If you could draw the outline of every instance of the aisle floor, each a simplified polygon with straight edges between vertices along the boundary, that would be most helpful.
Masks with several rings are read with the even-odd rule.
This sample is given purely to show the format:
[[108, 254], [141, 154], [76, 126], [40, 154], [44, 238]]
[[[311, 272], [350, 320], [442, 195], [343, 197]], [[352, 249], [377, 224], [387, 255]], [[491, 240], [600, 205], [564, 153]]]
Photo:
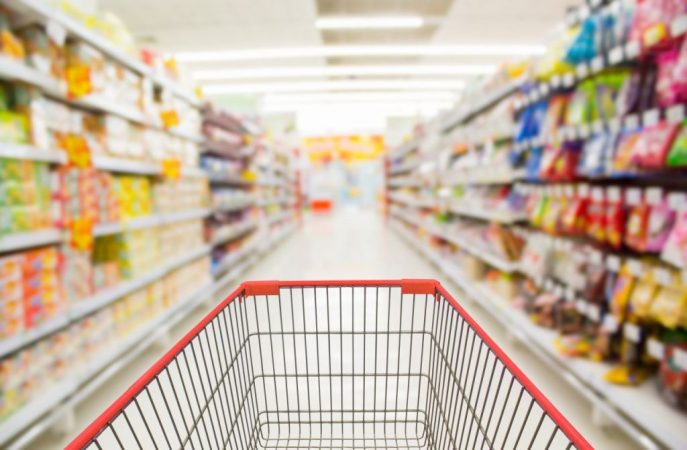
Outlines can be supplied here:
[[[243, 279], [374, 279], [397, 278], [437, 278], [460, 298], [458, 289], [444, 279], [438, 271], [413, 251], [398, 237], [386, 227], [382, 217], [376, 212], [351, 209], [338, 211], [334, 214], [308, 217], [303, 225], [272, 253], [241, 277]], [[525, 348], [509, 339], [505, 330], [478, 305], [466, 301], [465, 307], [497, 342], [596, 448], [611, 449], [626, 449], [639, 448], [615, 428], [601, 428], [592, 423], [591, 404], [573, 390], [553, 371]], [[169, 345], [200, 319], [210, 306], [206, 305], [197, 310], [175, 328], [169, 341], [144, 353], [77, 408], [73, 428], [68, 434], [46, 433], [30, 447], [38, 449], [61, 449], [78, 430], [82, 429], [135, 380], [163, 351], [165, 345]]]

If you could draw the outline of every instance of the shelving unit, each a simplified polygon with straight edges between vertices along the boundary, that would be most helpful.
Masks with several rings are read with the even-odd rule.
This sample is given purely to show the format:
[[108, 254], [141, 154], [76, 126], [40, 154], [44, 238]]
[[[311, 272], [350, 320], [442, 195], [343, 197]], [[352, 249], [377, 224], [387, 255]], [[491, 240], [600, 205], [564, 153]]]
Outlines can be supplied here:
[[[678, 216], [684, 214], [685, 178], [684, 168], [658, 168], [640, 167], [622, 172], [611, 165], [613, 153], [604, 153], [603, 174], [583, 173], [582, 159], [590, 139], [601, 134], [610, 136], [607, 152], [618, 151], [611, 137], [629, 130], [645, 130], [662, 123], [684, 125], [687, 109], [683, 101], [670, 106], [644, 105], [625, 115], [604, 115], [576, 121], [561, 113], [556, 131], [548, 132], [552, 118], [541, 114], [539, 135], [527, 135], [534, 108], [548, 108], [547, 102], [558, 94], [570, 105], [580, 82], [604, 82], [596, 76], [609, 69], [650, 64], [658, 50], [632, 40], [608, 49], [567, 72], [535, 79], [529, 75], [503, 82], [504, 77], [495, 77], [500, 87], [488, 80], [484, 89], [465, 94], [461, 103], [452, 111], [421, 127], [423, 134], [388, 153], [386, 192], [390, 226], [482, 307], [490, 313], [585, 398], [589, 399], [603, 421], [615, 424], [646, 449], [685, 448], [687, 441], [682, 430], [687, 422], [686, 414], [668, 405], [657, 388], [658, 375], [633, 388], [606, 382], [604, 376], [617, 365], [564, 356], [557, 342], [561, 333], [536, 325], [531, 316], [489, 287], [505, 279], [531, 309], [531, 300], [521, 286], [526, 283], [537, 288], [532, 296], [552, 296], [561, 304], [572, 305], [585, 326], [608, 329], [614, 338], [627, 339], [639, 347], [646, 339], [649, 355], [664, 362], [669, 344], [659, 340], [666, 326], [649, 316], [643, 316], [638, 327], [633, 321], [624, 323], [610, 308], [608, 299], [587, 298], [584, 290], [551, 267], [564, 257], [588, 268], [598, 264], [611, 273], [628, 269], [637, 280], [650, 270], [660, 290], [674, 283], [685, 267], [659, 254], [636, 250], [624, 241], [616, 247], [601, 243], [586, 230], [578, 233], [560, 230], [563, 212], [559, 211], [558, 222], [536, 222], [537, 198], [568, 200], [561, 208], [571, 207], [572, 199], [585, 198], [593, 202], [621, 202], [625, 228], [632, 207], [642, 201], [654, 206], [664, 201]], [[571, 176], [547, 175], [540, 160], [531, 155], [552, 155], [562, 147], [580, 151]], [[613, 2], [591, 1], [568, 17], [568, 24], [585, 20], [592, 15], [613, 12]], [[683, 36], [687, 29], [687, 17], [679, 16], [669, 24], [669, 37]], [[523, 242], [516, 259], [508, 261], [487, 249], [515, 249]], [[472, 237], [475, 228], [495, 241], [488, 247]], [[687, 366], [677, 360], [686, 353], [676, 349], [671, 367], [687, 372]], [[544, 276], [531, 263], [538, 260], [545, 269]], [[638, 189], [640, 194], [631, 197], [629, 189]], [[434, 150], [436, 140], [444, 143]], [[434, 209], [420, 206], [434, 203]], [[656, 328], [640, 328], [647, 323]]]
[[[223, 295], [226, 286], [278, 245], [297, 226], [291, 215], [282, 211], [261, 224], [256, 218], [211, 243], [202, 243], [202, 229], [198, 228], [200, 244], [184, 247], [177, 253], [168, 254], [152, 267], [132, 278], [121, 275], [122, 280], [108, 287], [92, 288], [93, 294], [81, 299], [69, 298], [56, 314], [0, 340], [0, 362], [9, 361], [43, 341], [48, 347], [51, 338], [102, 312], [112, 311], [122, 299], [134, 297], [149, 288], [146, 295], [163, 286], [167, 300], [167, 283], [177, 283], [188, 266], [199, 267], [214, 254], [221, 243], [230, 242], [259, 227], [262, 237], [224, 263], [225, 270], [217, 280], [207, 282], [182, 298], [172, 297], [176, 303], [156, 306], [154, 313], [125, 334], [118, 335], [113, 344], [106, 344], [80, 367], [70, 367], [61, 375], [51, 377], [50, 383], [38, 385], [25, 401], [0, 419], [0, 447], [15, 449], [30, 447], [32, 439], [71, 413], [71, 409], [153, 344], [162, 335], [202, 302]], [[0, 80], [29, 84], [47, 99], [72, 110], [125, 119], [128, 125], [136, 125], [180, 139], [184, 149], [173, 156], [183, 155], [178, 176], [169, 174], [164, 165], [167, 161], [167, 148], [145, 149], [149, 156], [131, 160], [128, 153], [91, 153], [91, 166], [98, 171], [149, 178], [150, 184], [167, 189], [164, 184], [180, 178], [179, 184], [190, 182], [218, 186], [234, 186], [252, 193], [264, 180], [251, 180], [241, 174], [209, 173], [186, 158], [194, 148], [203, 154], [208, 140], [190, 122], [166, 129], [157, 113], [149, 113], [106, 95], [96, 93], [75, 98], [68, 95], [65, 84], [20, 61], [0, 55]], [[19, 22], [62, 28], [69, 39], [90, 44], [107, 58], [134, 72], [153, 85], [155, 92], [192, 112], [204, 106], [193, 91], [153, 69], [47, 2], [40, 0], [19, 0], [1, 3], [15, 13]], [[203, 221], [232, 210], [213, 210], [206, 204], [180, 204], [181, 210], [175, 211], [176, 205], [161, 206], [154, 200], [151, 214], [115, 222], [97, 224], [92, 231], [93, 239], [140, 230], [170, 230], [167, 226], [189, 221]], [[72, 231], [66, 227], [0, 235], [0, 258], [38, 247], [70, 245]], [[0, 143], [0, 158], [48, 163], [55, 172], [69, 163], [66, 150], [11, 143]], [[273, 176], [265, 181], [271, 186], [285, 187], [277, 203], [292, 207], [287, 201], [286, 178], [294, 175], [287, 166], [279, 166], [280, 178]], [[240, 146], [232, 157], [250, 160], [257, 144]], [[251, 123], [238, 121], [241, 134], [257, 134], [261, 132]], [[236, 210], [248, 210], [251, 215], [260, 212], [253, 200], [236, 206]], [[211, 279], [212, 272], [203, 275]]]
[[602, 374], [609, 369], [608, 365], [577, 359], [562, 357], [555, 346], [556, 332], [535, 326], [523, 311], [514, 308], [478, 281], [467, 278], [458, 266], [431, 249], [429, 245], [421, 241], [400, 222], [393, 221], [391, 227], [420, 254], [432, 263], [474, 301], [487, 310], [508, 330], [555, 370], [560, 372], [563, 380], [589, 400], [616, 424], [646, 448], [657, 449], [667, 446], [671, 448], [680, 448], [684, 440], [680, 432], [684, 423], [684, 417], [660, 399], [650, 382], [639, 388], [629, 387], [620, 387], [603, 381]]
[[17, 0], [12, 2], [12, 9], [36, 21], [46, 25], [50, 22], [58, 23], [68, 34], [91, 45], [126, 67], [148, 78], [158, 86], [171, 91], [177, 96], [196, 107], [200, 107], [201, 103], [191, 90], [180, 85], [176, 82], [166, 78], [156, 73], [150, 68], [98, 34], [51, 5], [40, 0]]

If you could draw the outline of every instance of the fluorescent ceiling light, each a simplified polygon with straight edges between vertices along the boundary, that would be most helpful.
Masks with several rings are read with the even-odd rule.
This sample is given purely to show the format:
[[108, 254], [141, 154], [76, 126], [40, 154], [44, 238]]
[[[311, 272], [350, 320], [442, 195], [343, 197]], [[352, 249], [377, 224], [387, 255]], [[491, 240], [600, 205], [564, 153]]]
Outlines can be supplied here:
[[180, 52], [175, 55], [178, 61], [186, 63], [252, 60], [310, 58], [358, 56], [527, 56], [544, 54], [546, 47], [542, 45], [530, 45], [508, 44], [502, 45], [484, 44], [472, 44], [470, 45], [448, 45], [444, 46], [428, 45], [373, 45], [297, 47], [271, 48], [186, 52]]
[[372, 91], [368, 92], [351, 92], [319, 93], [295, 94], [287, 94], [267, 95], [262, 98], [263, 104], [294, 103], [338, 102], [347, 101], [355, 102], [364, 101], [410, 101], [415, 100], [422, 101], [426, 100], [443, 101], [454, 101], [458, 98], [455, 92], [447, 91], [417, 91], [395, 92]]
[[334, 102], [336, 103], [328, 102], [309, 104], [296, 103], [288, 104], [288, 103], [269, 105], [265, 105], [259, 110], [263, 113], [318, 111], [325, 113], [333, 111], [353, 111], [366, 114], [383, 112], [388, 113], [401, 113], [416, 112], [430, 109], [435, 110], [450, 109], [454, 104], [450, 102], [426, 101], [411, 101], [409, 102], [397, 101], [395, 102], [386, 102], [382, 103], [376, 102]]
[[379, 29], [402, 28], [418, 28], [424, 25], [424, 21], [422, 17], [414, 16], [377, 17], [363, 16], [335, 16], [331, 17], [321, 17], [316, 19], [315, 26], [319, 29], [358, 29], [375, 28]]
[[233, 69], [218, 69], [198, 70], [193, 73], [194, 78], [199, 81], [216, 80], [291, 78], [341, 76], [373, 76], [396, 75], [476, 75], [493, 73], [497, 70], [497, 65], [485, 64], [462, 64], [458, 65], [376, 65], [366, 66], [362, 65], [340, 66], [314, 66], [292, 67], [276, 67]]
[[347, 91], [392, 90], [460, 90], [466, 85], [462, 80], [444, 80], [431, 79], [427, 80], [372, 80], [366, 81], [351, 80], [316, 82], [256, 83], [207, 85], [203, 86], [203, 92], [208, 95], [227, 94], [253, 94], [287, 92]]

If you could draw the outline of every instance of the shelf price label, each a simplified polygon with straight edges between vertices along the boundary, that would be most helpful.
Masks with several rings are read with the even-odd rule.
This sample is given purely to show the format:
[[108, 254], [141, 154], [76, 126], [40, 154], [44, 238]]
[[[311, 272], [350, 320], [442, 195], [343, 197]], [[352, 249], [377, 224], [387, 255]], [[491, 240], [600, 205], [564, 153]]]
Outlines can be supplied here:
[[162, 121], [163, 128], [167, 129], [172, 128], [178, 126], [180, 121], [179, 116], [176, 110], [172, 109], [168, 110], [164, 110], [160, 112], [161, 121]]
[[174, 158], [167, 158], [162, 161], [162, 168], [161, 172], [163, 177], [168, 179], [175, 180], [179, 179], [181, 176], [181, 160]]
[[70, 243], [73, 248], [84, 251], [92, 251], [94, 244], [93, 221], [91, 218], [86, 217], [75, 219], [71, 224], [71, 236]]
[[91, 77], [91, 71], [89, 65], [82, 64], [68, 67], [66, 71], [67, 87], [67, 93], [69, 98], [79, 98], [92, 93], [93, 87]]
[[69, 164], [78, 168], [87, 168], [92, 166], [92, 160], [90, 151], [87, 143], [84, 137], [74, 134], [69, 134], [65, 140], [65, 145]]
[[663, 343], [654, 338], [647, 339], [647, 352], [654, 358], [658, 360], [662, 360], [664, 356], [664, 352], [665, 352]]
[[623, 328], [623, 336], [629, 341], [635, 343], [639, 343], [641, 339], [641, 332], [640, 328], [636, 325], [631, 323], [626, 323]]

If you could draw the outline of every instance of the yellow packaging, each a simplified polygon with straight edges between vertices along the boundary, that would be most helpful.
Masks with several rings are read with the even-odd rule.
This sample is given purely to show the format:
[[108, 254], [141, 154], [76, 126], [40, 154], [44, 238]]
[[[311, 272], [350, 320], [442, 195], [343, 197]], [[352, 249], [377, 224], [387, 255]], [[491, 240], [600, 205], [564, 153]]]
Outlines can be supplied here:
[[649, 311], [652, 318], [660, 323], [665, 327], [673, 329], [679, 326], [687, 326], [687, 291], [684, 286], [678, 286], [672, 285], [670, 286], [662, 286], [651, 306]]
[[610, 301], [610, 309], [613, 315], [621, 321], [623, 321], [626, 316], [627, 307], [631, 295], [636, 283], [636, 280], [625, 264], [619, 272]]

